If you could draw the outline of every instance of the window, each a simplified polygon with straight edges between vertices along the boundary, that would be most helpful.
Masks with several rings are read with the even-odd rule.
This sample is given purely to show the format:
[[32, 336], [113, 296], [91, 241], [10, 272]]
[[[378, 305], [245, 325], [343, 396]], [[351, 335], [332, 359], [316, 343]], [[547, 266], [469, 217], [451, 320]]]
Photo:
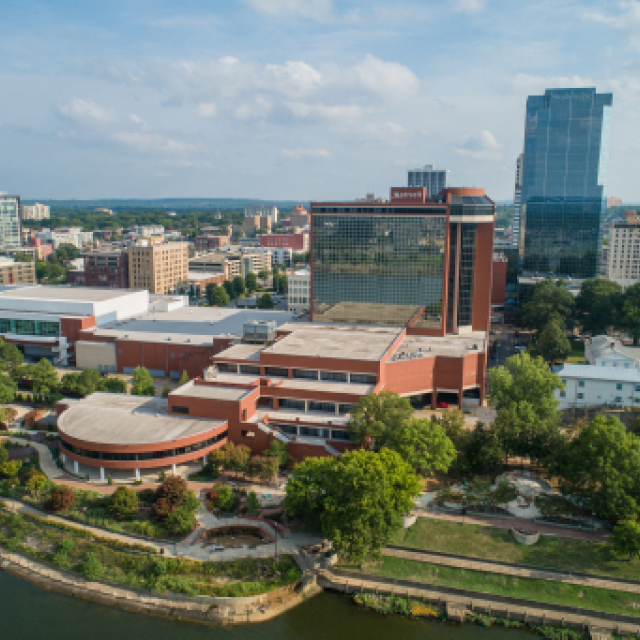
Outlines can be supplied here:
[[221, 363], [217, 363], [217, 367], [219, 372], [232, 373], [237, 373], [238, 371], [238, 365], [236, 364]]
[[578, 383], [579, 388], [580, 387], [584, 387], [585, 386], [585, 382], [582, 380], [581, 379]]
[[584, 398], [584, 394], [582, 393], [578, 393], [577, 396], [578, 399], [582, 399]]
[[292, 425], [278, 425], [277, 428], [284, 433], [290, 435], [297, 435], [297, 427]]
[[318, 380], [318, 371], [311, 370], [293, 369], [293, 378], [309, 379]]
[[343, 372], [335, 372], [321, 371], [321, 380], [334, 381], [343, 382], [347, 382], [347, 373]]
[[319, 437], [322, 435], [318, 432], [322, 431], [320, 429], [308, 427], [300, 427], [299, 430], [299, 435], [304, 436], [315, 437]]
[[350, 441], [350, 437], [346, 430], [332, 430], [331, 433], [331, 438], [334, 440]]
[[281, 398], [283, 399], [279, 399], [279, 404], [280, 408], [286, 408], [300, 410], [305, 411], [305, 404], [304, 400]]
[[339, 404], [339, 408], [338, 410], [339, 414], [343, 415], [349, 413], [355, 408], [355, 404]]
[[255, 437], [255, 433], [254, 431], [242, 430], [241, 433], [242, 437], [249, 438], [253, 438]]
[[240, 373], [245, 374], [251, 374], [260, 375], [260, 368], [259, 366], [247, 365], [240, 365]]
[[284, 368], [276, 367], [266, 367], [265, 372], [267, 376], [281, 377], [286, 378], [288, 377], [288, 369]]
[[618, 403], [622, 403], [622, 397], [620, 396], [616, 396], [615, 398], [615, 402]]
[[565, 391], [561, 391], [560, 394], [559, 394], [561, 398], [565, 398], [566, 397], [566, 393]]
[[336, 408], [334, 403], [322, 402], [312, 401], [308, 401], [308, 410], [318, 412], [326, 412], [335, 413]]
[[179, 414], [183, 414], [188, 415], [189, 413], [189, 407], [177, 406], [173, 406], [172, 409], [172, 413]]
[[622, 390], [622, 383], [617, 383], [616, 386], [616, 390]]
[[374, 384], [378, 383], [377, 382], [377, 376], [368, 374], [352, 373], [350, 376], [351, 383]]

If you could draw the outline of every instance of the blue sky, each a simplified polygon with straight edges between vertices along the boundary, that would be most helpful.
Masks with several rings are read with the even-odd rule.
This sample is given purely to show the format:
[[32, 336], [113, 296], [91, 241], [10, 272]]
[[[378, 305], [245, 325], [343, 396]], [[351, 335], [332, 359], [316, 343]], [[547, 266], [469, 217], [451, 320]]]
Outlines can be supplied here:
[[227, 197], [306, 200], [362, 197], [366, 191], [386, 195], [389, 187], [406, 184], [406, 169], [428, 163], [449, 169], [453, 185], [483, 186], [497, 200], [512, 198], [515, 160], [523, 144], [524, 109], [527, 95], [562, 86], [590, 86], [615, 94], [608, 192], [631, 202], [640, 202], [637, 158], [640, 146], [640, 2], [539, 0], [535, 3], [503, 0], [208, 0], [134, 0], [34, 2], [30, 0], [1, 1], [0, 76], [4, 94], [0, 104], [0, 189], [29, 198], [172, 197]]

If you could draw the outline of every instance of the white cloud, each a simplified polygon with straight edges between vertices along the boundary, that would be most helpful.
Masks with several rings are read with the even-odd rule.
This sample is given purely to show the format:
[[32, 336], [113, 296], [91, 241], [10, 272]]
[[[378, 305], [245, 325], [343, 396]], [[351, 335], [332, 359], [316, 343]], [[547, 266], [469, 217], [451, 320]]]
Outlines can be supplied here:
[[297, 160], [304, 158], [328, 158], [332, 155], [327, 151], [323, 149], [316, 149], [298, 150], [284, 149], [280, 152], [283, 156]]
[[596, 83], [591, 79], [582, 77], [577, 75], [569, 76], [538, 76], [524, 73], [520, 73], [506, 80], [510, 89], [515, 93], [521, 95], [542, 94], [545, 89], [554, 88], [572, 88], [593, 87]]
[[322, 82], [322, 75], [314, 68], [302, 61], [288, 61], [283, 65], [267, 64], [265, 68], [266, 73], [269, 80], [269, 85], [280, 90], [284, 93], [304, 93], [316, 89]]
[[262, 13], [273, 16], [296, 17], [310, 18], [322, 22], [329, 22], [333, 20], [333, 0], [243, 0], [245, 4]]
[[103, 123], [110, 122], [113, 118], [113, 114], [109, 111], [99, 106], [92, 101], [88, 101], [75, 97], [67, 103], [59, 107], [59, 113], [72, 120], [80, 122], [86, 122]]
[[195, 145], [172, 139], [159, 134], [140, 132], [121, 131], [111, 135], [110, 139], [127, 147], [131, 147], [140, 152], [147, 152], [158, 151], [169, 154], [178, 153], [184, 153], [197, 151], [198, 147]]
[[217, 115], [217, 108], [215, 102], [204, 102], [198, 104], [195, 111], [198, 116], [202, 118], [211, 118]]
[[449, 3], [454, 11], [458, 13], [479, 13], [483, 11], [485, 7], [485, 3], [484, 0], [450, 0]]
[[146, 122], [141, 118], [135, 114], [131, 114], [129, 118], [134, 124], [139, 126], [142, 130], [148, 130], [148, 126]]
[[261, 96], [258, 96], [237, 106], [233, 113], [234, 117], [241, 120], [257, 119], [266, 117], [270, 113], [272, 106], [268, 100]]
[[405, 127], [397, 123], [391, 122], [371, 122], [365, 124], [357, 133], [368, 142], [374, 142], [386, 145], [398, 147], [406, 146], [409, 138], [409, 134]]
[[611, 15], [596, 11], [585, 11], [582, 16], [584, 20], [602, 24], [619, 32], [627, 35], [633, 48], [640, 50], [640, 1], [636, 0], [626, 0], [618, 3], [621, 12], [616, 15]]
[[338, 105], [326, 105], [321, 103], [311, 104], [300, 102], [289, 102], [285, 101], [284, 106], [289, 109], [296, 118], [313, 120], [348, 121], [356, 119], [360, 117], [364, 114], [364, 109], [356, 104]]
[[500, 151], [502, 146], [491, 132], [484, 130], [477, 135], [471, 136], [465, 136], [462, 144], [457, 147], [456, 151], [459, 155], [466, 156], [479, 160], [496, 160], [500, 159], [501, 155]]
[[395, 100], [401, 100], [411, 97], [417, 92], [419, 85], [418, 77], [407, 67], [398, 63], [382, 61], [368, 54], [365, 59], [353, 68], [362, 86], [386, 99]]

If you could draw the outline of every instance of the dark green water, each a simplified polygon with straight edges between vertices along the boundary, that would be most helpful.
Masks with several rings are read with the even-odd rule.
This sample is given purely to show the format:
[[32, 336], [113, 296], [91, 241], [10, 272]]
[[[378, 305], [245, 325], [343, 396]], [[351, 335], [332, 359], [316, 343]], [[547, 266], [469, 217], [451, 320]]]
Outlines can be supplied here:
[[134, 640], [241, 640], [359, 640], [411, 640], [416, 639], [447, 640], [531, 640], [538, 636], [519, 630], [509, 630], [497, 627], [489, 629], [471, 625], [457, 625], [409, 620], [398, 616], [383, 616], [357, 608], [348, 598], [334, 594], [323, 593], [273, 620], [262, 624], [221, 627], [172, 622], [139, 614], [129, 613], [44, 590], [10, 576], [0, 570], [0, 639], [5, 640]]

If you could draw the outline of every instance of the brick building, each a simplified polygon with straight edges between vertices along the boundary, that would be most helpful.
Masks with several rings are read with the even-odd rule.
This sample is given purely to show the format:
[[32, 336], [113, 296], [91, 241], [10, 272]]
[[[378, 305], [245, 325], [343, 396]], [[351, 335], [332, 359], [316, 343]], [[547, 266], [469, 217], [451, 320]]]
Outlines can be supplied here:
[[295, 233], [293, 234], [265, 234], [260, 236], [260, 246], [264, 248], [288, 248], [295, 252], [304, 252], [309, 250], [309, 233]]
[[230, 244], [230, 237], [223, 235], [203, 235], [195, 237], [195, 251], [204, 252], [214, 251]]
[[129, 287], [137, 289], [141, 288], [148, 289], [151, 294], [164, 294], [188, 288], [188, 244], [184, 242], [169, 242], [156, 244], [131, 246], [128, 250], [129, 266]]
[[99, 251], [97, 252], [88, 252], [83, 254], [85, 267], [85, 274], [84, 278], [86, 286], [116, 288], [124, 289], [129, 288], [129, 257], [127, 252], [123, 251]]

